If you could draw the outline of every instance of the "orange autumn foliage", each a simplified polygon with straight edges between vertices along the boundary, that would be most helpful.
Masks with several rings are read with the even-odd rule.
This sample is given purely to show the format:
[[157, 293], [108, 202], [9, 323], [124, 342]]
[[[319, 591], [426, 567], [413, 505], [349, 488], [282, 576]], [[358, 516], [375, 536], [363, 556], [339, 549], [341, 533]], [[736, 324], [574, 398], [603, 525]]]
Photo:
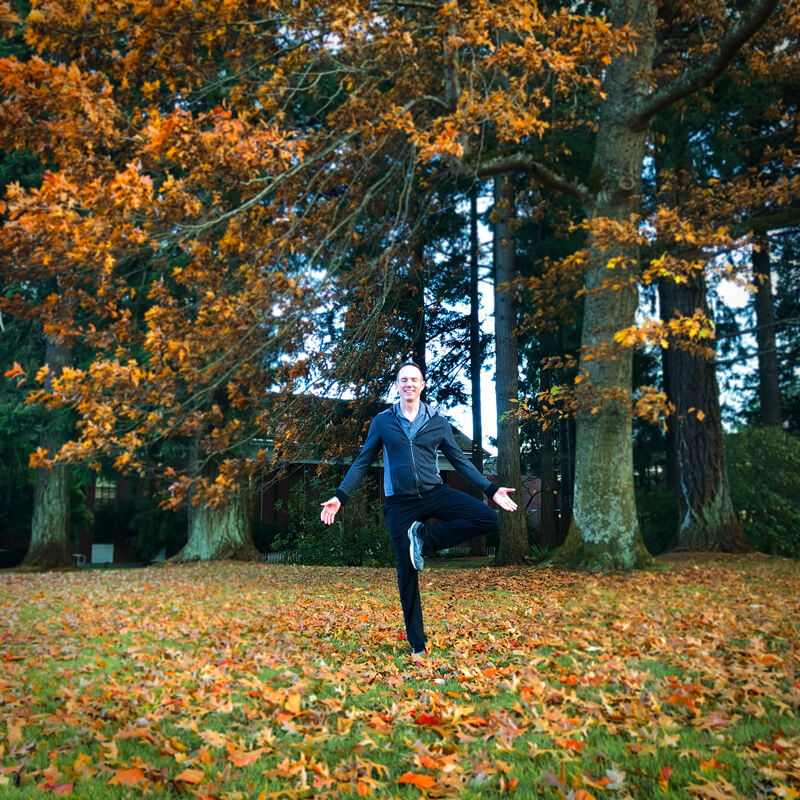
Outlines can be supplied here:
[[[683, 100], [681, 65], [704, 69], [733, 24], [725, 2], [704, 13], [704, 37], [692, 30], [680, 52], [651, 57], [662, 24], [652, 3], [636, 2], [642, 18], [626, 17], [620, 3], [600, 17], [587, 7], [552, 10], [531, 2], [380, 3], [265, 0], [209, 4], [128, 0], [83, 4], [35, 1], [18, 23], [31, 57], [0, 61], [0, 146], [39, 153], [49, 169], [37, 188], [8, 187], [0, 242], [7, 293], [0, 306], [8, 314], [35, 316], [46, 335], [87, 348], [88, 360], [29, 396], [31, 401], [70, 406], [78, 415], [76, 434], [58, 453], [40, 454], [37, 460], [108, 462], [120, 471], [156, 472], [169, 479], [173, 505], [193, 496], [219, 506], [249, 477], [331, 434], [336, 425], [312, 416], [300, 394], [353, 386], [359, 399], [374, 389], [403, 338], [390, 306], [418, 224], [413, 211], [433, 201], [439, 182], [516, 171], [575, 200], [583, 210], [587, 249], [552, 267], [568, 275], [575, 294], [532, 311], [534, 325], [548, 325], [547, 309], [633, 296], [639, 283], [682, 272], [740, 241], [723, 224], [659, 208], [647, 219], [635, 203], [643, 163], [624, 169], [610, 156], [593, 171], [571, 153], [569, 137], [597, 137], [611, 109], [605, 77], [617, 69], [629, 70], [633, 95], [623, 127], [644, 131], [657, 107]], [[638, 325], [633, 300], [612, 313], [607, 337], [582, 342], [583, 392], [573, 393], [573, 409], [602, 415], [609, 404], [655, 418], [664, 407], [647, 388], [636, 398], [623, 373], [601, 365], [629, 358], [631, 348], [661, 341], [659, 322]], [[742, 52], [750, 70], [791, 69], [790, 50], [765, 56], [762, 42], [798, 29], [796, 2], [784, 3], [775, 15], [762, 0], [764, 38]], [[711, 335], [707, 319], [684, 318], [673, 324], [692, 343]], [[193, 467], [170, 465], [164, 453], [174, 445], [195, 453]], [[744, 180], [716, 205], [729, 211], [754, 185]], [[786, 203], [797, 194], [796, 180], [765, 184]], [[673, 24], [689, 24], [697, 8], [684, 4]], [[642, 269], [635, 253], [643, 247], [652, 254]], [[6, 6], [0, 20], [8, 31], [14, 17]], [[693, 250], [690, 256], [672, 254], [675, 243]], [[552, 286], [526, 286], [547, 296]], [[586, 280], [590, 265], [600, 278]]]

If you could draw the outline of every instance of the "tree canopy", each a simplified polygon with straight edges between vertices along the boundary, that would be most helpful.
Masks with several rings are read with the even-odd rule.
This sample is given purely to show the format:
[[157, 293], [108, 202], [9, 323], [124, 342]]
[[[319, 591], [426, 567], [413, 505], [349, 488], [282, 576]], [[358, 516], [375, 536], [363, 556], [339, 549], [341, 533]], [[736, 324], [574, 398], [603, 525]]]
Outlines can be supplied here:
[[[537, 405], [569, 408], [576, 416], [576, 492], [573, 522], [562, 563], [614, 569], [646, 563], [633, 497], [632, 414], [656, 418], [668, 409], [659, 387], [633, 387], [633, 349], [672, 341], [703, 355], [714, 330], [702, 306], [663, 320], [638, 316], [640, 293], [657, 280], [681, 281], [715, 263], [746, 243], [754, 215], [776, 214], [798, 202], [796, 108], [781, 90], [760, 111], [768, 146], [724, 167], [722, 155], [742, 129], [757, 130], [736, 86], [790, 86], [797, 73], [800, 21], [797, 2], [597, 3], [467, 2], [231, 2], [211, 4], [120, 2], [78, 4], [56, 1], [2, 6], [1, 23], [29, 49], [0, 59], [0, 148], [38, 156], [44, 173], [32, 186], [13, 181], [6, 187], [0, 245], [4, 285], [2, 313], [37, 322], [44, 336], [73, 349], [75, 361], [54, 377], [42, 366], [29, 400], [76, 410], [76, 432], [56, 453], [40, 446], [31, 465], [78, 461], [170, 477], [170, 502], [224, 506], [248, 477], [323, 440], [331, 456], [341, 452], [334, 427], [309, 421], [307, 394], [348, 387], [361, 399], [386, 383], [387, 369], [412, 336], [406, 302], [420, 256], [438, 234], [432, 221], [451, 212], [453, 189], [502, 175], [524, 176], [534, 191], [566, 203], [565, 226], [583, 241], [530, 280], [521, 313], [544, 335], [556, 319], [546, 304], [581, 310], [582, 332], [570, 386], [543, 387]], [[680, 207], [668, 199], [677, 172], [670, 161], [645, 203], [654, 162], [670, 152], [685, 121], [698, 160], [707, 164]], [[700, 120], [711, 107], [724, 123], [714, 132]]]

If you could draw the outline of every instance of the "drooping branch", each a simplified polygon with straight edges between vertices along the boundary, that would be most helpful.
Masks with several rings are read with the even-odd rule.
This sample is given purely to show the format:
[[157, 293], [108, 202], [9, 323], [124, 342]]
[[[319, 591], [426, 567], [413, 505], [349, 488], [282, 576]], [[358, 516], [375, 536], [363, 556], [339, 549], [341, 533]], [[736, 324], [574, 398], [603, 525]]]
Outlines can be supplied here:
[[718, 48], [696, 67], [644, 99], [630, 116], [627, 121], [632, 130], [640, 130], [647, 126], [651, 118], [659, 112], [708, 85], [727, 68], [743, 45], [763, 26], [770, 15], [778, 5], [778, 0], [759, 0], [750, 10], [749, 14], [744, 15], [719, 42]]

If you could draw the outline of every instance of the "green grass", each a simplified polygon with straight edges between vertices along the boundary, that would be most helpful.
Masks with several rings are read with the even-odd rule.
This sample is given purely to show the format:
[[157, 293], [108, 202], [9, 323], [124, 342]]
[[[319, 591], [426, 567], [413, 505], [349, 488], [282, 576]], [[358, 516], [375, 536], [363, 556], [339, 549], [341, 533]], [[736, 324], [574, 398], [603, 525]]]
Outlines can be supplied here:
[[[73, 797], [110, 800], [148, 795], [235, 800], [264, 797], [370, 797], [563, 798], [585, 791], [596, 798], [788, 797], [800, 783], [800, 639], [797, 626], [800, 586], [797, 565], [781, 560], [662, 564], [652, 571], [623, 576], [580, 575], [529, 569], [433, 569], [420, 575], [431, 656], [423, 668], [412, 667], [402, 632], [394, 571], [226, 563], [140, 570], [0, 575], [0, 798], [38, 800], [68, 789]], [[411, 772], [422, 786], [397, 782]], [[114, 786], [125, 775], [142, 778]]]

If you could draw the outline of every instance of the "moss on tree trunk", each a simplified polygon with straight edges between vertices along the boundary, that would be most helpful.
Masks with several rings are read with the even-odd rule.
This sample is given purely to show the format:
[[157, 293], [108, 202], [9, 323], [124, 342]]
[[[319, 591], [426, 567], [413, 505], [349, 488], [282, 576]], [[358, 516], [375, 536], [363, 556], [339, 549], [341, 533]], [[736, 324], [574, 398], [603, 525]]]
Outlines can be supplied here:
[[[31, 529], [31, 540], [22, 566], [41, 569], [50, 569], [74, 565], [71, 555], [70, 538], [70, 470], [68, 465], [56, 464], [49, 469], [39, 468], [35, 470], [35, 483]], [[65, 366], [71, 362], [71, 348], [49, 336], [46, 342], [45, 362], [49, 369], [44, 384], [46, 390], [51, 391], [53, 380], [61, 376]], [[56, 411], [50, 413], [40, 440], [40, 445], [52, 456], [59, 450], [64, 440], [62, 415]]]
[[189, 539], [186, 545], [172, 560], [177, 562], [218, 560], [225, 559], [254, 560], [260, 557], [252, 541], [248, 509], [247, 495], [243, 492], [238, 492], [228, 505], [216, 508], [203, 505], [191, 506], [189, 513]]
[[70, 516], [70, 478], [69, 467], [59, 463], [50, 469], [37, 469], [35, 486], [30, 545], [23, 561], [23, 566], [42, 569], [50, 569], [74, 565], [71, 555], [69, 526]]
[[[648, 81], [653, 62], [656, 7], [651, 0], [612, 3], [610, 14], [615, 25], [630, 24], [640, 31], [634, 52], [614, 59], [607, 70], [603, 88], [607, 95], [600, 114], [592, 169], [599, 179], [596, 192], [586, 204], [587, 215], [595, 232], [591, 235], [586, 275], [580, 363], [582, 411], [576, 421], [575, 495], [572, 521], [566, 540], [554, 558], [557, 566], [595, 570], [628, 570], [650, 561], [639, 530], [635, 505], [632, 445], [632, 402], [633, 356], [631, 348], [619, 346], [614, 334], [633, 325], [638, 304], [636, 281], [639, 269], [639, 255], [632, 223], [640, 212], [641, 177], [647, 131], [629, 125], [629, 109], [649, 91]], [[618, 228], [630, 235], [608, 234]]]

